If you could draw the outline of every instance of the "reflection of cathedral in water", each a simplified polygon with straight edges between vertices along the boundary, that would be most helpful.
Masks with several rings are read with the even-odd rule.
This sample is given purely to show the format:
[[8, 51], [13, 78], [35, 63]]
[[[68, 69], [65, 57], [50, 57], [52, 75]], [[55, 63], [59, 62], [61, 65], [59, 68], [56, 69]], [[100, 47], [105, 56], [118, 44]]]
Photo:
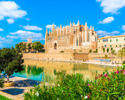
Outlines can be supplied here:
[[97, 65], [87, 64], [80, 64], [72, 63], [56, 62], [47, 62], [37, 61], [25, 60], [24, 63], [26, 65], [25, 72], [23, 73], [27, 73], [27, 77], [32, 77], [37, 79], [38, 80], [46, 81], [55, 80], [56, 76], [55, 74], [56, 72], [65, 70], [66, 72], [66, 74], [72, 74], [79, 73], [83, 74], [84, 78], [87, 79], [94, 79], [97, 71], [99, 74], [104, 73], [102, 72], [106, 70], [111, 71], [113, 71], [113, 68], [111, 67], [106, 67]]

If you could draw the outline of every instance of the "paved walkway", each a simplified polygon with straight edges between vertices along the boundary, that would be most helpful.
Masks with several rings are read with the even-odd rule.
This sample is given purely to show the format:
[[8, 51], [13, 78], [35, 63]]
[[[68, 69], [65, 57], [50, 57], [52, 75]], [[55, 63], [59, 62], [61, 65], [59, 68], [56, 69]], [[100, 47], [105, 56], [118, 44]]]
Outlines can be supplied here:
[[117, 66], [122, 66], [122, 64], [114, 64], [103, 62], [90, 61], [87, 61], [82, 63], [94, 64], [107, 66], [114, 66], [119, 67]]
[[[14, 81], [15, 82], [15, 86], [13, 87], [8, 87], [0, 88], [0, 94], [7, 97], [11, 99], [18, 100], [22, 100], [25, 98], [23, 96], [24, 92], [28, 92], [30, 89], [31, 88], [35, 85], [33, 84], [37, 85], [41, 83], [40, 81], [37, 81], [23, 78], [19, 77], [12, 77], [14, 76], [10, 77], [10, 81]], [[0, 76], [0, 78], [4, 77], [5, 76]], [[6, 79], [5, 80], [6, 82]]]

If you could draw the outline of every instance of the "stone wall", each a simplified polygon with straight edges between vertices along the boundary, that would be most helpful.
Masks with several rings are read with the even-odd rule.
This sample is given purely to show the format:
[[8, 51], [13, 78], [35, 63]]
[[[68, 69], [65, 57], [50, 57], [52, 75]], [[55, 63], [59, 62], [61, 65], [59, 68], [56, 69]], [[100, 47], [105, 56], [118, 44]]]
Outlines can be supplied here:
[[[26, 59], [39, 60], [54, 61], [78, 61], [76, 60], [84, 61], [82, 60], [87, 61], [92, 61], [96, 59], [105, 59], [105, 54], [99, 53], [89, 53], [91, 54], [85, 53], [23, 53], [23, 58]], [[113, 56], [113, 62], [117, 62], [117, 63], [121, 62], [121, 58], [117, 56]], [[112, 61], [112, 55], [110, 54], [106, 54], [108, 55], [108, 59], [111, 59]], [[125, 60], [125, 56], [122, 60], [123, 62]]]
[[74, 53], [74, 60], [84, 60], [85, 61], [89, 59], [88, 57], [88, 53]]
[[30, 59], [39, 60], [43, 60], [54, 61], [52, 60], [57, 61], [67, 61], [74, 60], [73, 55], [74, 54], [68, 53], [23, 53], [23, 58], [26, 59]]

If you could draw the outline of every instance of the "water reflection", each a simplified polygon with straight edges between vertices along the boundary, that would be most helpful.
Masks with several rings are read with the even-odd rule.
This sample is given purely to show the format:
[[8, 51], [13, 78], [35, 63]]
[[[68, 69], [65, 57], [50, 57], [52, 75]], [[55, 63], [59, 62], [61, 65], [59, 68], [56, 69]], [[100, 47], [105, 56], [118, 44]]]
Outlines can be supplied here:
[[104, 72], [103, 71], [107, 70], [111, 72], [112, 71], [117, 67], [102, 66], [100, 65], [86, 64], [82, 64], [62, 62], [48, 62], [28, 60], [24, 60], [25, 70], [19, 73], [13, 75], [18, 76], [30, 79], [42, 81], [55, 81], [55, 77], [56, 77], [55, 73], [62, 70], [65, 70], [67, 74], [81, 73], [83, 74], [85, 79], [91, 79], [91, 80], [95, 78], [96, 73], [97, 71], [99, 75], [100, 74]]

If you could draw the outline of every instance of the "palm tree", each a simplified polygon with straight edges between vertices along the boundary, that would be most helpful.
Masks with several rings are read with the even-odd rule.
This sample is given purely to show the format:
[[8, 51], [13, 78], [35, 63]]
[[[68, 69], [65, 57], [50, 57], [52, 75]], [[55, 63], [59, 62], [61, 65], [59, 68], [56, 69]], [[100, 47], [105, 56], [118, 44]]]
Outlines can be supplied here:
[[113, 63], [113, 55], [117, 55], [116, 54], [114, 49], [111, 49], [112, 59], [112, 65]]
[[118, 56], [121, 57], [121, 64], [123, 62], [123, 58], [125, 55], [125, 48], [122, 48], [122, 49], [118, 51]]
[[104, 59], [105, 57], [105, 63], [107, 58], [108, 60], [108, 55], [106, 53], [105, 55]]

